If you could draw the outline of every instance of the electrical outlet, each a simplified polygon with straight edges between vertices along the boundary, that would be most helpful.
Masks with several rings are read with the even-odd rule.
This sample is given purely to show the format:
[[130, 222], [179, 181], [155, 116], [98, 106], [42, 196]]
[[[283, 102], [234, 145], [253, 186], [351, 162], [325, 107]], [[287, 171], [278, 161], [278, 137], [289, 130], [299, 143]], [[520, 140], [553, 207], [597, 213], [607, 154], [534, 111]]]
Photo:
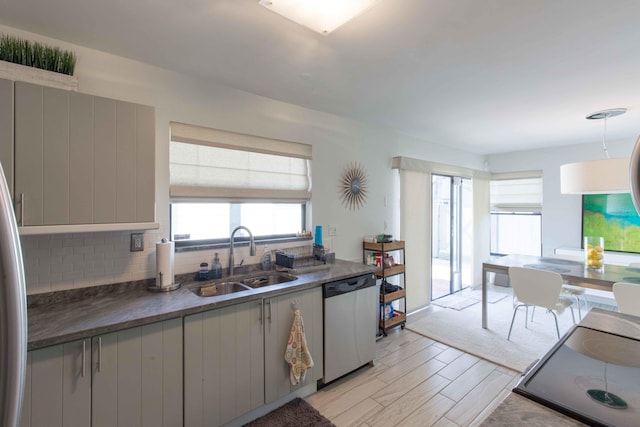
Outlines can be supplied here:
[[143, 233], [131, 233], [130, 248], [130, 252], [141, 251], [145, 250], [144, 249], [144, 244]]
[[336, 225], [332, 224], [331, 223], [328, 227], [328, 236], [336, 236], [337, 234], [337, 229]]

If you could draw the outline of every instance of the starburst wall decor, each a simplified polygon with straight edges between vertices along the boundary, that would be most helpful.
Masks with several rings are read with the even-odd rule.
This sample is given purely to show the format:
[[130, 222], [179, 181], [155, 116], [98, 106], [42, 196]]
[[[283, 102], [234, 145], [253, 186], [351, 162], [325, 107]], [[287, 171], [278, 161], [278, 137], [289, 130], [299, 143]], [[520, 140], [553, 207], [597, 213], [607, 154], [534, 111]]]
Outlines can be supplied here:
[[351, 163], [346, 169], [340, 181], [340, 198], [343, 205], [351, 210], [356, 210], [363, 206], [366, 202], [367, 194], [367, 175], [365, 169], [358, 163]]

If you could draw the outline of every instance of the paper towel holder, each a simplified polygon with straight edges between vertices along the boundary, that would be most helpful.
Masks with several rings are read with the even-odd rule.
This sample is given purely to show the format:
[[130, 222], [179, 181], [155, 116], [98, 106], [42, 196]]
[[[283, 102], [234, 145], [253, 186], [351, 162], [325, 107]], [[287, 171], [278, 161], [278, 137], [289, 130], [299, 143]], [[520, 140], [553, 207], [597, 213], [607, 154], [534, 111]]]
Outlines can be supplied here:
[[176, 290], [181, 287], [181, 283], [174, 282], [163, 286], [158, 286], [158, 283], [162, 284], [164, 282], [163, 277], [164, 273], [160, 271], [158, 253], [159, 255], [160, 245], [164, 246], [168, 244], [171, 249], [169, 262], [170, 262], [169, 272], [171, 280], [176, 280], [173, 276], [173, 242], [169, 243], [166, 238], [162, 238], [160, 243], [156, 244], [156, 270], [157, 272], [156, 276], [153, 280], [147, 287], [149, 291], [156, 292], [167, 292], [171, 291]]
[[[147, 289], [150, 291], [155, 292], [167, 292], [176, 290], [180, 288], [181, 287], [181, 283], [175, 282], [167, 286], [161, 287], [154, 285], [148, 285]], [[162, 275], [162, 272], [158, 274]], [[155, 281], [155, 277], [154, 279], [154, 283]]]

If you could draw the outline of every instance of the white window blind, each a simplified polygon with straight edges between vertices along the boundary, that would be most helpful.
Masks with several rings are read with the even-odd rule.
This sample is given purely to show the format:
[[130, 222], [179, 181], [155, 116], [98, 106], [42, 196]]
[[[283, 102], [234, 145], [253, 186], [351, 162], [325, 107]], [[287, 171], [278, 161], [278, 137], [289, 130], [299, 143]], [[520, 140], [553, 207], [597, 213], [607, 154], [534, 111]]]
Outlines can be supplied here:
[[490, 185], [490, 203], [492, 212], [533, 212], [537, 213], [541, 212], [542, 207], [543, 191], [541, 172], [537, 171], [530, 172], [497, 174], [492, 174]]
[[214, 200], [247, 201], [268, 200], [305, 201], [311, 199], [311, 177], [310, 169], [312, 149], [310, 145], [172, 122], [171, 127], [170, 158], [170, 193], [172, 200]]

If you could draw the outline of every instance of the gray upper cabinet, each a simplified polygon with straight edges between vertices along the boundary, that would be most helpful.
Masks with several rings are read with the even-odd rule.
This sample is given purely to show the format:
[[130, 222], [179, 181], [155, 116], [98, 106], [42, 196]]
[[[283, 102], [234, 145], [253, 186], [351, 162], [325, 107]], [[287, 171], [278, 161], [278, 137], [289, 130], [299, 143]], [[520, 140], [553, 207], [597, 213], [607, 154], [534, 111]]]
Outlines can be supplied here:
[[14, 121], [13, 100], [13, 82], [5, 79], [0, 79], [0, 162], [4, 171], [9, 189], [10, 193], [13, 194], [13, 163], [14, 151], [13, 138]]
[[[15, 144], [15, 178], [14, 197], [18, 219], [20, 226], [150, 223], [155, 221], [155, 110], [151, 107], [21, 82], [14, 82]], [[0, 112], [7, 108], [2, 105], [3, 89], [0, 84]]]

